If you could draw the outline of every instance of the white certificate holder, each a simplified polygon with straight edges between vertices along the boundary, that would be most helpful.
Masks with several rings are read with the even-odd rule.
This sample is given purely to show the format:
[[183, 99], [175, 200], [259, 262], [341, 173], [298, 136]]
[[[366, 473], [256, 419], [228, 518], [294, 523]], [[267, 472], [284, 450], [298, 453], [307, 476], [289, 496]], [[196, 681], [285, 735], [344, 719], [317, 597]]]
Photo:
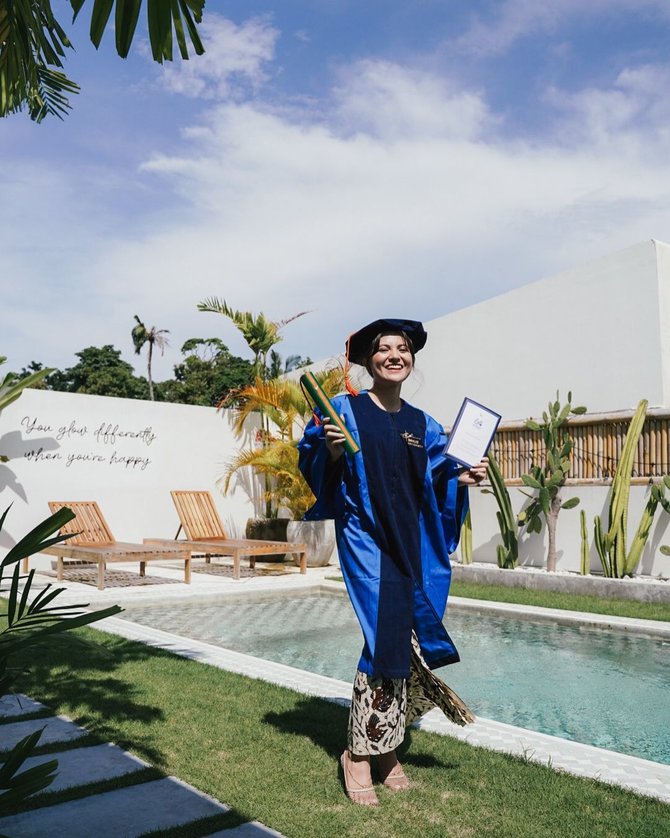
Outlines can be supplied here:
[[466, 397], [463, 401], [449, 437], [445, 450], [446, 455], [460, 464], [469, 468], [477, 465], [486, 454], [501, 419], [501, 415], [479, 403]]

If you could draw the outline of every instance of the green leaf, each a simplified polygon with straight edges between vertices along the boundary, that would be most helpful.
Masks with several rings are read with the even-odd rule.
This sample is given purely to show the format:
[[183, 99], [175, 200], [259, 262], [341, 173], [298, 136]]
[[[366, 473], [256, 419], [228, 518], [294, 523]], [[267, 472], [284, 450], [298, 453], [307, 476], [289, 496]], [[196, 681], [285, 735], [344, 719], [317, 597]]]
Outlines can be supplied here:
[[527, 419], [525, 423], [526, 428], [533, 431], [537, 432], [541, 430], [541, 426], [535, 421], [531, 419]]
[[562, 425], [566, 420], [571, 411], [571, 406], [569, 403], [564, 406], [559, 415], [557, 420], [557, 424]]
[[562, 503], [562, 509], [571, 509], [575, 507], [580, 503], [580, 498], [574, 497]]
[[541, 505], [543, 511], [546, 515], [550, 513], [551, 498], [549, 490], [544, 487], [540, 489], [539, 496], [539, 501]]
[[64, 507], [40, 523], [14, 546], [0, 563], [0, 567], [5, 567], [24, 558], [39, 552], [57, 540], [64, 540], [59, 537], [46, 542], [47, 538], [76, 516], [68, 507]]
[[660, 547], [660, 552], [665, 555], [670, 556], [670, 545], [664, 545]]
[[115, 25], [116, 47], [118, 55], [124, 58], [128, 55], [134, 35], [140, 11], [142, 4], [142, 0], [116, 0], [115, 17]]
[[[95, 0], [92, 13], [89, 33], [92, 42], [98, 49], [106, 27], [114, 4], [114, 0]], [[80, 10], [84, 0], [75, 11], [75, 18]]]
[[69, 618], [60, 618], [57, 622], [32, 632], [27, 636], [19, 639], [9, 638], [5, 639], [6, 635], [0, 639], [0, 654], [7, 656], [13, 654], [22, 649], [33, 646], [37, 642], [41, 641], [44, 637], [57, 634], [87, 625], [122, 612], [124, 610], [119, 606], [112, 606], [107, 608]]
[[582, 415], [586, 413], [587, 411], [587, 407], [585, 406], [580, 406], [573, 408], [572, 411], [571, 411], [573, 415]]
[[148, 11], [149, 33], [153, 59], [161, 63], [165, 60], [172, 60], [172, 14], [169, 2], [165, 0], [148, 0]]
[[521, 476], [522, 483], [527, 486], [538, 490], [542, 488], [541, 482], [527, 474]]

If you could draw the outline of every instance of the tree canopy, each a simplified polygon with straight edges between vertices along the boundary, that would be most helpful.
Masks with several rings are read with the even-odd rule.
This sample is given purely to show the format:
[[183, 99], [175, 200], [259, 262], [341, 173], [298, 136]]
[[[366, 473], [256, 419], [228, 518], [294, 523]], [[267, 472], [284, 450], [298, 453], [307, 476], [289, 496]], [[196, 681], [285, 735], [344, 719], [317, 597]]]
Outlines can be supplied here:
[[231, 354], [227, 346], [218, 338], [193, 338], [186, 341], [181, 349], [185, 360], [174, 366], [174, 379], [165, 381], [156, 386], [161, 400], [206, 406], [216, 406], [229, 397], [231, 393], [251, 383], [253, 379], [253, 365], [248, 361]]
[[[232, 354], [219, 338], [189, 338], [181, 348], [183, 360], [174, 366], [174, 377], [154, 384], [156, 400], [204, 406], [217, 406], [224, 401], [231, 405], [235, 403], [234, 393], [252, 383], [254, 368], [251, 362]], [[102, 347], [88, 347], [76, 353], [78, 363], [67, 369], [47, 371], [40, 362], [33, 361], [12, 377], [19, 382], [31, 377], [31, 386], [66, 392], [73, 392], [127, 398], [150, 399], [149, 386], [146, 378], [136, 375], [131, 364], [121, 359], [121, 352], [109, 344]]]
[[121, 352], [109, 344], [102, 347], [88, 347], [74, 354], [80, 361], [75, 365], [62, 371], [57, 369], [48, 377], [47, 382], [50, 389], [59, 391], [130, 398], [147, 399], [149, 394], [146, 378], [136, 376], [132, 365], [121, 359]]

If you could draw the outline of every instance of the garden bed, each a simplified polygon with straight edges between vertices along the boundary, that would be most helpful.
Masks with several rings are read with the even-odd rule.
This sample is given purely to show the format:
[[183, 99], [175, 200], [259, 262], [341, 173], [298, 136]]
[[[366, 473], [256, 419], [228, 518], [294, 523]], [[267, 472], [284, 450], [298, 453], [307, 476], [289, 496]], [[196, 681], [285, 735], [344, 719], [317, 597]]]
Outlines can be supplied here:
[[475, 563], [466, 566], [455, 562], [452, 564], [453, 580], [536, 590], [545, 590], [566, 593], [650, 602], [670, 603], [670, 580], [641, 577], [621, 579], [612, 579], [594, 575], [584, 576], [566, 571], [550, 572], [540, 569], [528, 568], [502, 569], [493, 564]]

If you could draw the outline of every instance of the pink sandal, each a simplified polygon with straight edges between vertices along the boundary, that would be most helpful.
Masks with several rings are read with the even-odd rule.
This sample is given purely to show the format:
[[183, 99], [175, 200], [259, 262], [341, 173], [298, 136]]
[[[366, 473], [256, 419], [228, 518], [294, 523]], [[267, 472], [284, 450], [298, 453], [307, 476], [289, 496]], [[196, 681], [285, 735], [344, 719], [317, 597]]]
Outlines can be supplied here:
[[[340, 756], [340, 763], [343, 771], [345, 790], [347, 795], [350, 800], [358, 805], [367, 806], [378, 806], [379, 803], [373, 786], [361, 786], [351, 775], [349, 771], [348, 764], [349, 758], [346, 751]], [[363, 795], [368, 795], [368, 799], [363, 799]], [[369, 796], [372, 792], [372, 797]]]
[[397, 761], [395, 765], [382, 779], [382, 782], [384, 786], [392, 791], [400, 791], [408, 789], [410, 786], [409, 780], [405, 774], [402, 765]]

